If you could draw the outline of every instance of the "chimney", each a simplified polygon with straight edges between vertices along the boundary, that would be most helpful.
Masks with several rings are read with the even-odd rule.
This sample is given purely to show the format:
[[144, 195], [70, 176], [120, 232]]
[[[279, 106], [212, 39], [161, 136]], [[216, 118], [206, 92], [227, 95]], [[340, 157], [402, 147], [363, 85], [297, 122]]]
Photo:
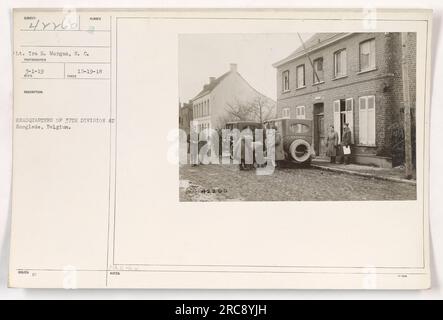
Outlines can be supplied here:
[[231, 63], [230, 66], [230, 72], [237, 72], [237, 64], [233, 63]]

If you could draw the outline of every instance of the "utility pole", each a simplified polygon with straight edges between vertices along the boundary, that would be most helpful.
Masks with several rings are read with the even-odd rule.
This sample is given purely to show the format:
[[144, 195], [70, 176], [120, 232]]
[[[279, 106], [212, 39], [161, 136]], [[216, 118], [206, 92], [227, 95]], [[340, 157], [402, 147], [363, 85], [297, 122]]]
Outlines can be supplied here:
[[404, 116], [404, 135], [405, 139], [404, 143], [405, 147], [405, 179], [412, 179], [412, 149], [411, 126], [411, 110], [410, 101], [409, 78], [409, 71], [407, 59], [407, 42], [408, 32], [401, 32], [402, 54], [402, 74], [403, 94]]

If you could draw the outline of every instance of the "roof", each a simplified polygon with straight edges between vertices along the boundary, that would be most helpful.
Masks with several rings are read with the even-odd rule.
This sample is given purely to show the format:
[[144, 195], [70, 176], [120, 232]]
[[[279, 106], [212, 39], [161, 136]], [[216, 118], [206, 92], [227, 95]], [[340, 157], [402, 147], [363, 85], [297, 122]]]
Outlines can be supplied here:
[[195, 100], [211, 92], [228, 74], [229, 76], [230, 71], [228, 71], [208, 84], [205, 85], [202, 91], [201, 91], [191, 100]]
[[[283, 64], [295, 59], [299, 57], [307, 52], [310, 52], [324, 46], [324, 45], [329, 44], [337, 40], [343, 36], [347, 33], [316, 33], [304, 42], [304, 46], [302, 45], [298, 47], [295, 51], [285, 58], [273, 64], [274, 67], [277, 67]], [[306, 52], [305, 50], [306, 47]]]
[[206, 95], [213, 91], [229, 74], [235, 74], [239, 76], [246, 84], [260, 96], [267, 100], [268, 102], [275, 103], [275, 101], [260, 92], [251, 85], [236, 69], [234, 70], [231, 69], [222, 75], [217, 78], [213, 80], [208, 84], [204, 85], [203, 90], [202, 90], [193, 98], [189, 101], [193, 102], [197, 99]]

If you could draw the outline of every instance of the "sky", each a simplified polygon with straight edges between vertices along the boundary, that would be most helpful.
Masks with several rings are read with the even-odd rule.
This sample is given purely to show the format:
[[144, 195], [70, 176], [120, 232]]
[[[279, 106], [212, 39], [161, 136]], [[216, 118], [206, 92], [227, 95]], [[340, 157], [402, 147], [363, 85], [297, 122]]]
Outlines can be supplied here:
[[[179, 35], [179, 94], [181, 102], [186, 102], [191, 99], [202, 89], [203, 85], [209, 82], [209, 77], [218, 77], [229, 70], [230, 63], [236, 63], [238, 71], [255, 89], [276, 101], [276, 70], [272, 64], [286, 57], [298, 48], [301, 44], [297, 33], [291, 34], [185, 34]], [[308, 39], [312, 34], [300, 34], [303, 40]]]

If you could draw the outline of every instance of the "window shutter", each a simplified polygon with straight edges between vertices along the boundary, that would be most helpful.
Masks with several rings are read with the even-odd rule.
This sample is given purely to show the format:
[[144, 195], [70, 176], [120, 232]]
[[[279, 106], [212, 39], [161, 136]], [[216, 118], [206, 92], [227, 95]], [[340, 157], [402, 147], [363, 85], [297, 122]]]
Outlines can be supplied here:
[[367, 118], [368, 134], [367, 143], [370, 145], [375, 145], [376, 143], [376, 133], [375, 112], [375, 97], [373, 96], [369, 96], [367, 101]]
[[354, 114], [353, 109], [354, 111], [353, 102], [353, 98], [349, 98], [347, 99], [346, 100], [346, 120], [349, 124], [349, 127], [351, 131], [351, 143], [354, 143]]
[[337, 100], [333, 102], [334, 120], [334, 132], [335, 130], [338, 134], [339, 140], [338, 142], [342, 141], [341, 140], [341, 129], [340, 122], [340, 100]]
[[366, 101], [367, 103], [366, 97], [360, 97], [359, 100], [359, 143], [362, 144], [367, 144], [367, 110]]

